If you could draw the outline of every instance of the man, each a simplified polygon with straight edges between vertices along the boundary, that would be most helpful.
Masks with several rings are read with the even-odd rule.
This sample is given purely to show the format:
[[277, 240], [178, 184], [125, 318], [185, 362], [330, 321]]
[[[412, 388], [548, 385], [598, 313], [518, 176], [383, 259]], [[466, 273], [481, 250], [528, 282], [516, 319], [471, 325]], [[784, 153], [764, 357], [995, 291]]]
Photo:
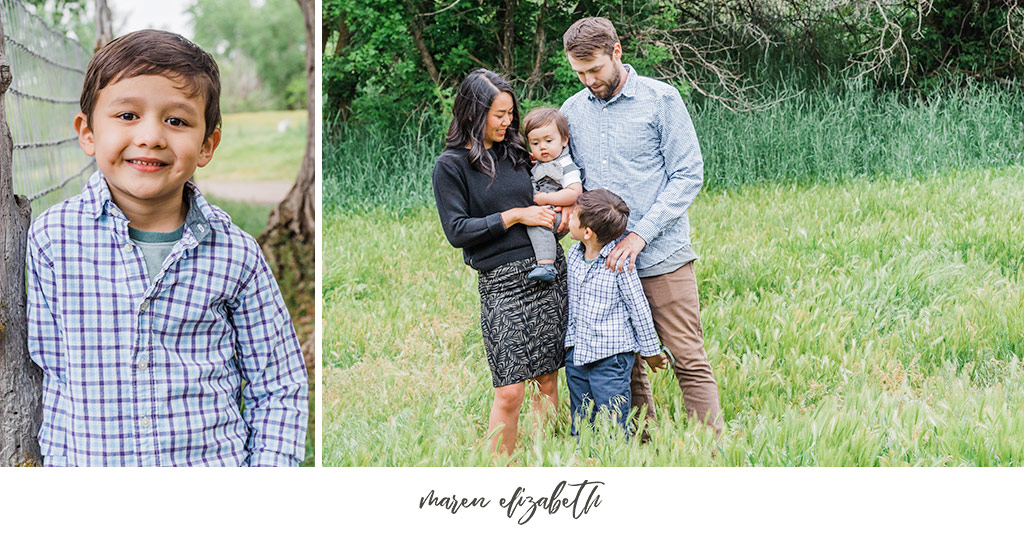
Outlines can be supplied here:
[[[627, 235], [608, 256], [606, 265], [613, 270], [637, 270], [650, 305], [657, 333], [674, 358], [673, 365], [688, 413], [713, 427], [718, 437], [724, 427], [717, 385], [704, 349], [693, 261], [697, 259], [689, 238], [688, 209], [703, 184], [703, 161], [691, 119], [677, 89], [669, 85], [637, 74], [630, 66], [621, 62], [622, 48], [613, 25], [607, 18], [594, 17], [578, 20], [564, 33], [563, 42], [569, 63], [586, 88], [565, 101], [561, 109], [570, 124], [570, 149], [577, 164], [583, 168], [586, 189], [607, 188], [624, 199], [631, 210]], [[652, 391], [641, 360], [636, 360], [631, 373], [632, 406], [647, 407], [648, 418], [655, 418]]]

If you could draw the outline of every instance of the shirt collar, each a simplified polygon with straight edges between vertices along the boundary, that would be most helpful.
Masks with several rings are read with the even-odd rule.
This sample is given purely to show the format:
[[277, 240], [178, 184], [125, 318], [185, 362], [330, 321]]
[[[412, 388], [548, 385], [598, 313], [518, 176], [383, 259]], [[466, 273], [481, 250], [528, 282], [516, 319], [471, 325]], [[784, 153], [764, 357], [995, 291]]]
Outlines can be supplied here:
[[606, 258], [614, 248], [617, 244], [623, 237], [621, 236], [618, 238], [614, 239], [603, 246], [599, 253], [598, 258]]
[[[201, 194], [199, 190], [192, 181], [186, 181], [184, 190], [189, 206], [184, 225], [191, 230], [197, 241], [202, 241], [210, 232], [210, 221], [216, 221], [223, 220]], [[98, 219], [104, 212], [108, 214], [122, 218], [126, 218], [119, 208], [113, 203], [107, 183], [101, 171], [97, 170], [90, 178], [83, 190], [83, 196], [89, 215], [94, 219]]]
[[[615, 101], [621, 96], [627, 98], [633, 98], [635, 95], [637, 83], [637, 75], [630, 64], [622, 64], [627, 73], [626, 81], [621, 90], [608, 101], [601, 101], [602, 102], [610, 103]], [[587, 93], [589, 100], [594, 101], [600, 101], [593, 93], [588, 90]]]
[[[602, 247], [596, 259], [607, 258], [607, 257], [617, 244], [620, 241], [626, 236], [628, 232], [609, 242]], [[581, 257], [584, 256], [586, 250], [585, 246], [582, 242], [578, 242], [573, 246], [578, 252]]]

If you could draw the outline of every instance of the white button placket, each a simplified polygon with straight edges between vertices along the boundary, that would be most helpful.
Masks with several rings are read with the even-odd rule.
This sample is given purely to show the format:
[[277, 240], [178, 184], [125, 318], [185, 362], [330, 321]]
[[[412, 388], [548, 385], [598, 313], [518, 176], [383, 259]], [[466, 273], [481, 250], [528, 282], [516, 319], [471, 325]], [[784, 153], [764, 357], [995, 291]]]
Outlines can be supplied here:
[[600, 131], [602, 135], [601, 139], [599, 143], [601, 158], [601, 172], [604, 177], [609, 177], [609, 170], [607, 157], [610, 153], [610, 149], [607, 137], [602, 134], [609, 132], [610, 126], [608, 123], [607, 104], [601, 107], [600, 124]]
[[[122, 242], [121, 247], [129, 298], [134, 304], [131, 315], [135, 329], [132, 353], [126, 366], [130, 368], [135, 416], [135, 452], [138, 464], [142, 466], [157, 466], [154, 432], [154, 420], [152, 416], [152, 383], [151, 372], [149, 368], [150, 328], [152, 315], [147, 313], [151, 306], [147, 291], [149, 282], [144, 259], [141, 252], [130, 239], [127, 220], [120, 220], [117, 224]], [[145, 363], [147, 367], [139, 367], [140, 363]]]
[[138, 449], [139, 465], [144, 466], [156, 466], [158, 462], [157, 458], [156, 437], [153, 401], [154, 395], [152, 391], [153, 379], [153, 372], [150, 366], [151, 356], [149, 350], [152, 346], [151, 339], [153, 319], [152, 297], [146, 296], [138, 306], [137, 315], [137, 327], [138, 333], [136, 350], [134, 358], [134, 371], [135, 397], [138, 434]]

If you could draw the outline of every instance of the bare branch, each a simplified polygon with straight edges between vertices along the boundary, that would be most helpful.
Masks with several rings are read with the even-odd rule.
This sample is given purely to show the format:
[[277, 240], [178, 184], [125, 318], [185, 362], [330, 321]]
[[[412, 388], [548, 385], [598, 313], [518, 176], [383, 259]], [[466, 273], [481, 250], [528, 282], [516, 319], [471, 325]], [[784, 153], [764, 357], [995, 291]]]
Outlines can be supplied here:
[[416, 14], [415, 17], [424, 17], [433, 16], [439, 14], [448, 10], [456, 6], [461, 0], [455, 0], [452, 4], [442, 9], [433, 12]]

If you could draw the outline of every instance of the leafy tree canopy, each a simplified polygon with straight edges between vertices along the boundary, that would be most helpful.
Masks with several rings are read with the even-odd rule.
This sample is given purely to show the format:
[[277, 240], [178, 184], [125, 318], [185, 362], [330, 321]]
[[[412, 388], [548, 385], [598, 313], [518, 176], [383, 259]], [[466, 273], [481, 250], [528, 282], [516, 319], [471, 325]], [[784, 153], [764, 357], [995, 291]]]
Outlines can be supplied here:
[[1017, 0], [701, 0], [678, 2], [667, 0], [621, 0], [617, 2], [525, 0], [323, 0], [323, 89], [327, 111], [360, 121], [388, 124], [399, 122], [419, 110], [447, 111], [454, 88], [469, 71], [484, 66], [510, 79], [527, 105], [537, 101], [556, 105], [581, 87], [563, 57], [561, 35], [577, 18], [599, 15], [611, 19], [619, 33], [626, 60], [641, 72], [678, 86], [685, 97], [716, 100], [735, 111], [768, 107], [779, 97], [767, 82], [795, 78], [802, 87], [841, 78], [864, 78], [880, 87], [927, 93], [933, 87], [970, 80], [1015, 85], [1024, 65], [1024, 10]]

